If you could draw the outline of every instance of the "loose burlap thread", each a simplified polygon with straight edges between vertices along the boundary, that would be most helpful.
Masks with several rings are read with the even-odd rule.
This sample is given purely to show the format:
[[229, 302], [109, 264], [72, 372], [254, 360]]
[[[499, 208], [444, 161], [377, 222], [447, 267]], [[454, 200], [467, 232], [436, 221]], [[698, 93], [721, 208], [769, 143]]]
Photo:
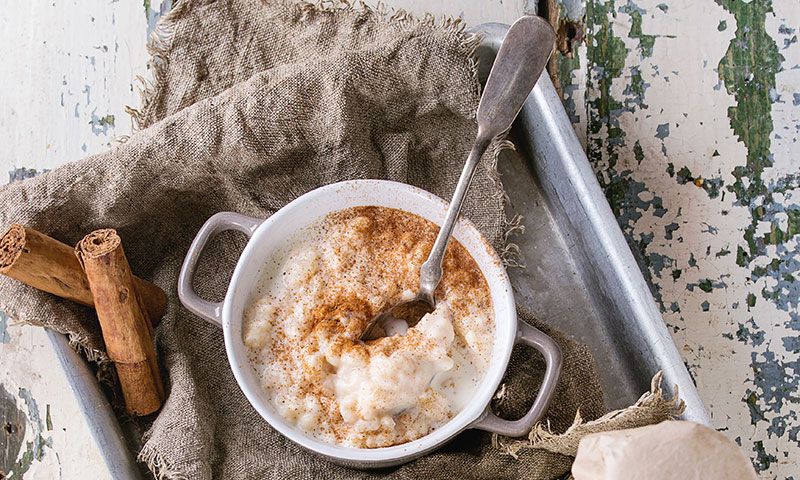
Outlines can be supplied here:
[[[113, 227], [119, 231], [134, 272], [164, 288], [170, 299], [168, 311], [157, 331], [157, 348], [169, 394], [165, 404], [144, 435], [140, 457], [157, 477], [170, 478], [422, 478], [554, 478], [567, 474], [579, 439], [586, 433], [658, 422], [679, 413], [682, 405], [663, 398], [657, 384], [636, 406], [589, 423], [605, 413], [593, 360], [586, 346], [576, 344], [523, 311], [520, 316], [551, 334], [565, 351], [564, 374], [546, 421], [525, 442], [498, 439], [479, 431], [466, 431], [437, 452], [404, 466], [368, 473], [337, 466], [308, 453], [273, 430], [245, 400], [227, 364], [221, 331], [180, 307], [175, 290], [178, 269], [194, 235], [205, 220], [218, 211], [233, 211], [266, 218], [291, 200], [319, 186], [346, 179], [383, 178], [413, 184], [449, 199], [476, 132], [475, 113], [480, 95], [472, 53], [479, 39], [464, 33], [458, 20], [415, 19], [401, 10], [391, 13], [337, 4], [318, 5], [250, 0], [181, 0], [160, 23], [150, 43], [153, 80], [145, 87], [141, 109], [130, 110], [140, 130], [112, 149], [0, 190], [0, 227], [18, 221], [72, 244], [94, 228]], [[94, 311], [1, 278], [0, 309], [19, 322], [44, 326], [66, 334], [89, 358], [104, 365], [107, 360]], [[476, 175], [463, 211], [498, 249], [502, 248], [507, 227], [503, 211], [504, 193], [494, 167], [503, 143], [496, 142]], [[525, 412], [545, 369], [539, 356], [522, 348], [514, 353], [501, 395], [494, 401], [497, 412], [512, 417]], [[220, 300], [245, 239], [225, 233], [210, 245], [197, 272], [196, 288], [204, 298]]]

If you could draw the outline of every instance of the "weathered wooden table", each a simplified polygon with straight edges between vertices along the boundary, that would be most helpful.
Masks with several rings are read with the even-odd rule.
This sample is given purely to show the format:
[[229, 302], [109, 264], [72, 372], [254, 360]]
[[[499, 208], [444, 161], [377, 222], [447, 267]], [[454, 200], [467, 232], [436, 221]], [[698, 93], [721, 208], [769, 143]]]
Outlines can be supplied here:
[[[800, 3], [796, 0], [585, 0], [472, 0], [456, 3], [399, 0], [387, 3], [413, 11], [461, 16], [471, 25], [489, 21], [510, 23], [521, 14], [538, 11], [560, 25], [558, 51], [551, 65], [567, 109], [614, 210], [717, 427], [739, 443], [765, 478], [788, 478], [798, 473], [800, 384], [800, 81]], [[0, 41], [6, 47], [0, 65], [0, 169], [9, 173], [2, 182], [19, 180], [104, 149], [132, 129], [124, 105], [139, 105], [137, 75], [147, 76], [145, 39], [160, 15], [169, 9], [169, 1], [120, 2], [88, 1], [27, 2], [11, 0], [0, 14]], [[109, 477], [58, 367], [46, 337], [39, 329], [14, 326], [0, 313], [0, 414], [6, 419], [0, 452], [0, 473], [14, 472], [13, 478], [95, 478]]]

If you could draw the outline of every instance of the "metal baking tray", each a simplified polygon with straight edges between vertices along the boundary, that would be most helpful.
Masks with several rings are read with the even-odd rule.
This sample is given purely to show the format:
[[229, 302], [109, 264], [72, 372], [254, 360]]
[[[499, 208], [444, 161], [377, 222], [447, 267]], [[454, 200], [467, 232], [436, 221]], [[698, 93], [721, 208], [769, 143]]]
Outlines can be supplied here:
[[[512, 239], [520, 249], [520, 261], [526, 268], [511, 268], [509, 272], [518, 304], [527, 308], [544, 321], [590, 347], [598, 366], [607, 409], [629, 406], [650, 388], [651, 379], [659, 370], [663, 371], [666, 390], [672, 393], [672, 386], [677, 385], [686, 408], [683, 418], [709, 425], [710, 420], [691, 378], [669, 334], [653, 298], [599, 185], [552, 83], [545, 72], [529, 97], [511, 132], [517, 151], [503, 153], [498, 167], [509, 198], [508, 215], [523, 215], [526, 232]], [[71, 349], [63, 335], [48, 331], [50, 339], [110, 472], [115, 479], [139, 479], [141, 475], [132, 446], [138, 442], [124, 431], [85, 361]], [[491, 23], [477, 26], [472, 31], [483, 33], [484, 38], [476, 53], [479, 60], [479, 78], [484, 82], [507, 29], [507, 25]]]
[[[620, 229], [549, 77], [543, 73], [510, 132], [518, 151], [507, 154], [499, 163], [500, 173], [509, 198], [508, 215], [522, 215], [526, 233], [513, 239], [520, 249], [521, 263], [527, 267], [508, 269], [518, 304], [526, 307], [541, 319], [590, 347], [597, 362], [607, 408], [620, 408], [631, 404], [650, 388], [651, 379], [659, 370], [663, 371], [666, 390], [670, 392], [676, 384], [686, 404], [684, 419], [710, 424], [710, 419], [700, 399], [696, 388], [665, 325], [655, 302]], [[479, 60], [479, 78], [485, 79], [508, 26], [491, 22], [475, 28], [486, 36], [477, 53]]]

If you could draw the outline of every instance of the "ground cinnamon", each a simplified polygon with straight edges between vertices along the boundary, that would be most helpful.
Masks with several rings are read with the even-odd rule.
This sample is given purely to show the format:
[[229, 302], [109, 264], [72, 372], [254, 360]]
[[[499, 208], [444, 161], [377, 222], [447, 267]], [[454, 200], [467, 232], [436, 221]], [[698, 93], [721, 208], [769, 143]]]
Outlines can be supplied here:
[[153, 330], [141, 296], [134, 287], [134, 281], [119, 236], [114, 229], [95, 230], [82, 239], [75, 248], [75, 252], [85, 272], [93, 298], [109, 358], [114, 362], [122, 389], [126, 410], [135, 415], [145, 415], [155, 412], [160, 408], [165, 396], [153, 343]]
[[[73, 248], [33, 229], [14, 223], [0, 239], [0, 273], [40, 290], [89, 306], [95, 306], [86, 276], [74, 252]], [[134, 276], [134, 284], [142, 299], [148, 313], [149, 318], [154, 326], [158, 324], [166, 309], [167, 299], [165, 293], [158, 286]]]

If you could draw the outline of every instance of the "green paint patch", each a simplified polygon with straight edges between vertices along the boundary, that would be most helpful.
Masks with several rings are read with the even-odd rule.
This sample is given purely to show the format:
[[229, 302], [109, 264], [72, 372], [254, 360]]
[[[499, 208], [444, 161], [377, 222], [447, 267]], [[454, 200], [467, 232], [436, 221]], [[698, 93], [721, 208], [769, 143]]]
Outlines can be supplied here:
[[[589, 106], [592, 110], [589, 122], [589, 129], [592, 134], [599, 134], [602, 128], [606, 127], [609, 137], [614, 138], [613, 131], [617, 131], [616, 138], [620, 137], [622, 132], [612, 120], [612, 112], [622, 108], [622, 103], [612, 97], [611, 90], [613, 80], [621, 76], [625, 65], [625, 60], [628, 52], [622, 39], [614, 35], [610, 19], [616, 16], [612, 3], [603, 1], [592, 0], [587, 3], [587, 22], [591, 33], [587, 46], [587, 58], [592, 75], [587, 81], [597, 93], [597, 97], [589, 101]], [[602, 141], [593, 141], [590, 149], [590, 154], [596, 157], [605, 149], [616, 162], [616, 144], [608, 144], [604, 149]]]
[[0, 479], [5, 475], [18, 475], [19, 479], [29, 468], [30, 464], [24, 464], [18, 459], [23, 443], [27, 426], [27, 420], [24, 414], [17, 405], [16, 398], [0, 383], [0, 416], [3, 428], [0, 439]]
[[575, 101], [572, 96], [574, 92], [578, 90], [579, 86], [572, 83], [573, 81], [573, 72], [581, 68], [579, 56], [573, 54], [570, 58], [557, 52], [555, 52], [557, 75], [564, 100], [565, 109], [572, 123], [578, 123], [580, 119], [577, 114]]
[[[800, 209], [788, 209], [785, 213], [787, 217], [786, 221], [787, 225], [786, 229], [781, 229], [777, 222], [772, 222], [770, 226], [770, 232], [765, 234], [762, 239], [764, 245], [778, 245], [787, 241], [800, 232]], [[763, 210], [758, 217], [759, 220], [764, 217]]]
[[33, 462], [33, 454], [32, 452], [33, 442], [26, 442], [26, 450], [16, 463], [12, 466], [11, 473], [8, 477], [8, 480], [24, 480], [24, 474], [29, 470], [31, 465]]
[[558, 55], [558, 60], [557, 64], [558, 72], [558, 77], [562, 84], [562, 88], [566, 85], [571, 83], [573, 72], [580, 69], [580, 58], [576, 55], [569, 57], [562, 55]]
[[52, 447], [52, 437], [45, 438], [42, 434], [44, 426], [37, 403], [30, 392], [24, 388], [20, 388], [18, 395], [25, 403], [27, 410], [27, 418], [32, 430], [34, 440], [26, 442], [26, 449], [10, 470], [12, 473], [8, 476], [8, 480], [22, 480], [25, 474], [30, 468], [34, 461], [41, 461], [45, 454], [45, 447]]
[[748, 293], [746, 300], [747, 302], [748, 307], [754, 307], [756, 304], [756, 299], [757, 301], [756, 295], [752, 293]]
[[115, 117], [113, 114], [109, 114], [103, 117], [102, 117], [98, 120], [97, 124], [101, 126], [115, 126]]
[[796, 209], [792, 209], [787, 211], [787, 218], [788, 216], [787, 225], [788, 223], [787, 234], [788, 236], [792, 236], [797, 235], [800, 231], [800, 210]]
[[[728, 93], [736, 98], [736, 105], [729, 107], [728, 112], [734, 132], [747, 148], [747, 165], [738, 167], [733, 172], [738, 181], [729, 187], [740, 201], [745, 201], [757, 195], [766, 193], [761, 176], [764, 169], [772, 166], [770, 151], [770, 135], [773, 129], [769, 91], [775, 88], [775, 77], [783, 60], [773, 39], [766, 31], [765, 24], [767, 13], [772, 13], [772, 1], [715, 0], [736, 17], [737, 31], [725, 55], [718, 65], [719, 73]], [[750, 179], [748, 186], [741, 180], [746, 177]]]
[[51, 417], [51, 413], [50, 404], [46, 404], [46, 410], [45, 424], [48, 432], [53, 430], [53, 426]]
[[[767, 18], [774, 15], [771, 1], [715, 0], [736, 17], [736, 33], [718, 67], [719, 74], [728, 93], [734, 96], [737, 104], [728, 108], [728, 115], [732, 129], [747, 149], [747, 161], [733, 170], [735, 182], [726, 188], [736, 196], [737, 203], [748, 208], [751, 215], [750, 224], [745, 228], [736, 252], [736, 264], [752, 270], [751, 280], [767, 278], [767, 286], [762, 287], [761, 296], [788, 314], [789, 320], [785, 324], [789, 329], [800, 330], [800, 317], [798, 313], [798, 295], [800, 291], [796, 274], [800, 271], [799, 250], [796, 244], [793, 250], [785, 245], [800, 233], [800, 208], [785, 205], [786, 195], [776, 202], [776, 194], [788, 192], [800, 186], [798, 175], [787, 175], [769, 182], [764, 180], [764, 172], [773, 165], [771, 139], [774, 128], [771, 115], [772, 103], [779, 100], [774, 96], [777, 72], [781, 71], [784, 59], [777, 45], [766, 29]], [[765, 406], [777, 412], [788, 406], [782, 404], [782, 397], [772, 397], [761, 399]], [[767, 469], [771, 461], [769, 455], [762, 454], [763, 446], [755, 445], [760, 458], [756, 468]], [[792, 375], [780, 381], [784, 384], [800, 382], [798, 368], [791, 368]], [[747, 295], [747, 304], [750, 309], [756, 305], [756, 295], [750, 291]], [[774, 256], [767, 266], [751, 265], [769, 255]], [[755, 234], [765, 221], [770, 227], [766, 234]], [[775, 386], [771, 380], [762, 387], [766, 393]], [[775, 424], [786, 415], [774, 418], [770, 428], [783, 428]]]
[[643, 58], [651, 57], [656, 37], [653, 35], [647, 35], [642, 32], [642, 14], [645, 11], [629, 1], [627, 4], [620, 8], [620, 11], [628, 14], [631, 18], [631, 27], [628, 36], [631, 38], [639, 40], [639, 50]]
[[754, 426], [758, 421], [765, 419], [764, 414], [759, 405], [757, 393], [751, 391], [743, 400], [747, 405], [751, 415], [751, 422]]
[[755, 470], [760, 473], [770, 468], [771, 464], [778, 462], [778, 458], [774, 455], [766, 452], [762, 441], [758, 441], [754, 442], [753, 453], [755, 451], [756, 457], [753, 461]]
[[650, 107], [643, 101], [646, 88], [650, 85], [643, 80], [640, 69], [637, 67], [631, 68], [630, 80], [630, 84], [625, 90], [625, 95], [633, 95], [632, 99], [626, 99], [626, 106], [636, 105], [640, 108], [645, 109]]
[[749, 256], [746, 251], [741, 247], [743, 246], [738, 246], [737, 249], [737, 254], [736, 261], [737, 265], [744, 267], [749, 263]]
[[98, 135], [102, 134], [107, 135], [109, 128], [113, 128], [115, 125], [115, 116], [112, 114], [108, 114], [102, 117], [98, 117], [95, 113], [92, 113], [92, 117], [88, 123], [90, 123], [93, 134]]
[[637, 163], [641, 164], [642, 160], [644, 160], [644, 153], [639, 140], [636, 140], [635, 144], [634, 145], [634, 158], [636, 159]]
[[[762, 177], [764, 170], [772, 166], [773, 162], [770, 150], [773, 125], [771, 114], [772, 101], [769, 92], [774, 90], [776, 85], [776, 75], [784, 58], [779, 52], [777, 45], [765, 28], [767, 15], [773, 13], [772, 1], [716, 0], [718, 4], [734, 15], [737, 27], [735, 36], [718, 66], [719, 75], [728, 93], [734, 96], [737, 104], [728, 108], [728, 114], [732, 128], [739, 139], [747, 148], [746, 164], [735, 167], [732, 173], [736, 181], [726, 188], [736, 196], [738, 204], [751, 207], [752, 221], [743, 234], [748, 250], [747, 255], [737, 256], [737, 263], [741, 266], [747, 266], [753, 257], [761, 254], [760, 242], [754, 238], [758, 222], [763, 213], [756, 211], [764, 205], [754, 206], [753, 202], [756, 198], [771, 193]], [[783, 242], [786, 238], [776, 231], [759, 240], [774, 242]]]
[[[771, 139], [773, 134], [772, 104], [781, 98], [776, 94], [776, 76], [783, 68], [784, 59], [775, 41], [767, 31], [767, 21], [775, 18], [771, 0], [715, 0], [736, 18], [736, 31], [725, 55], [718, 64], [718, 72], [727, 92], [735, 97], [736, 104], [728, 109], [731, 128], [747, 149], [746, 163], [733, 169], [734, 182], [725, 188], [735, 195], [737, 204], [748, 209], [751, 217], [737, 248], [736, 265], [751, 269], [750, 279], [754, 282], [763, 278], [761, 297], [786, 314], [785, 327], [795, 331], [800, 330], [800, 287], [796, 279], [800, 269], [800, 246], [788, 244], [800, 234], [800, 209], [795, 205], [786, 205], [786, 195], [776, 195], [800, 188], [800, 176], [793, 174], [767, 180], [765, 173], [773, 164]], [[757, 360], [755, 351], [751, 354], [752, 380], [758, 392], [750, 395], [751, 420], [753, 424], [768, 422], [767, 435], [784, 436], [787, 422], [794, 421], [798, 399], [796, 393], [800, 376], [797, 357], [792, 350], [794, 344], [783, 342], [788, 353], [767, 351], [762, 354], [764, 360]], [[753, 441], [754, 465], [758, 473], [768, 470], [778, 457], [765, 451], [763, 441]], [[755, 307], [757, 298], [754, 292], [748, 292], [746, 298], [748, 309]], [[754, 344], [760, 340], [764, 330], [743, 336]], [[788, 437], [796, 440], [798, 429], [790, 431]], [[769, 226], [766, 234], [757, 233], [763, 225]], [[771, 419], [764, 418], [763, 411], [771, 412]]]
[[684, 166], [677, 172], [677, 180], [679, 184], [685, 184], [689, 182], [693, 181], [694, 177], [688, 167]]

